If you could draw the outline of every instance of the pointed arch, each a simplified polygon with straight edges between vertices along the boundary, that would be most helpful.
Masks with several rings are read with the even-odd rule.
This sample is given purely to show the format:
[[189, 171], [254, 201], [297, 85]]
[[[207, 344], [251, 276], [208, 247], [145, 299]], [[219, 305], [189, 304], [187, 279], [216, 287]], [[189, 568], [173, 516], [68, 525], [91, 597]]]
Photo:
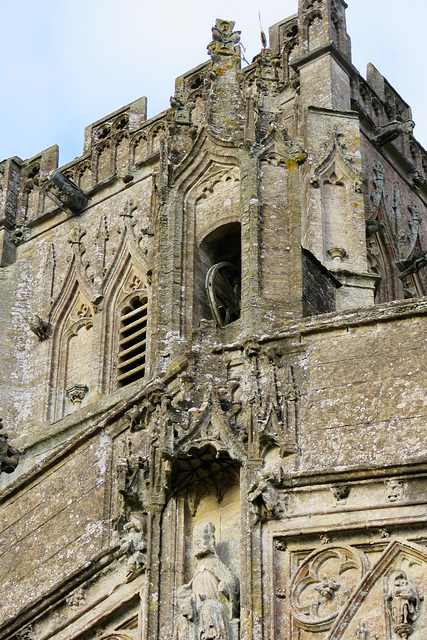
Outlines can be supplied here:
[[[50, 357], [49, 397], [48, 402], [48, 419], [57, 419], [79, 407], [82, 403], [86, 404], [92, 395], [97, 391], [93, 383], [92, 359], [93, 343], [93, 333], [95, 310], [92, 302], [93, 296], [90, 288], [78, 269], [75, 258], [73, 258], [62, 288], [52, 307], [50, 315], [50, 321], [53, 328], [53, 333]], [[79, 393], [76, 388], [81, 388]], [[75, 393], [70, 393], [73, 388]]]
[[108, 140], [104, 140], [98, 144], [94, 151], [94, 160], [96, 179], [97, 183], [107, 179], [111, 176], [112, 170], [112, 156], [111, 139], [106, 139]]
[[145, 129], [143, 132], [139, 132], [131, 138], [130, 147], [130, 160], [135, 166], [140, 162], [144, 161], [149, 154], [148, 149], [148, 139], [147, 132]]
[[77, 166], [75, 173], [76, 179], [76, 184], [84, 191], [91, 188], [92, 184], [92, 161], [88, 159]]
[[119, 129], [119, 132], [115, 135], [113, 140], [114, 152], [114, 171], [115, 173], [129, 165], [130, 145], [129, 135], [127, 131]]
[[159, 152], [161, 148], [162, 142], [166, 133], [165, 123], [161, 122], [152, 126], [150, 130], [148, 140], [149, 138], [149, 143], [150, 153], [155, 154], [153, 153]]
[[33, 185], [40, 185], [40, 166], [39, 162], [35, 162], [28, 167], [22, 180], [20, 204], [19, 207], [21, 220], [26, 221], [36, 217], [39, 213], [40, 201], [40, 193]]
[[193, 182], [187, 185], [187, 189], [183, 196], [183, 206], [186, 213], [186, 226], [185, 230], [188, 240], [184, 249], [186, 262], [189, 266], [184, 272], [189, 280], [186, 291], [190, 297], [184, 307], [192, 310], [192, 318], [187, 321], [197, 327], [201, 319], [211, 319], [212, 315], [208, 307], [205, 286], [205, 280], [208, 272], [211, 267], [224, 261], [234, 265], [239, 281], [241, 277], [241, 180], [239, 165], [230, 157], [219, 156], [207, 151], [203, 161], [199, 166], [194, 167]]
[[149, 362], [151, 321], [150, 317], [151, 297], [151, 288], [148, 274], [148, 267], [126, 230], [115, 259], [106, 276], [104, 289], [103, 338], [102, 342], [104, 346], [100, 385], [103, 392], [111, 392], [119, 386], [125, 386], [146, 377]]
[[389, 229], [390, 224], [387, 212], [384, 194], [382, 194], [377, 211], [378, 231], [367, 239], [367, 250], [369, 271], [381, 276], [381, 281], [379, 282], [375, 292], [375, 303], [379, 304], [405, 298], [402, 284], [398, 276], [398, 270], [396, 264], [396, 255], [397, 249], [393, 240], [393, 236]]
[[323, 243], [323, 259], [327, 262], [344, 262], [352, 258], [352, 242], [355, 236], [354, 221], [354, 203], [355, 185], [359, 177], [343, 155], [339, 145], [336, 140], [328, 156], [315, 171], [315, 179], [320, 188], [321, 196], [322, 231]]

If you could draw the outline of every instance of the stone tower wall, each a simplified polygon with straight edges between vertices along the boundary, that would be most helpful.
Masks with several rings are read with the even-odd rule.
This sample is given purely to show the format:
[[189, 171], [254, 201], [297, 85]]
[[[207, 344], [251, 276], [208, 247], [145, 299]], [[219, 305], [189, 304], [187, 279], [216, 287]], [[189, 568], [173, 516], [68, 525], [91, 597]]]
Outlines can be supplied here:
[[0, 164], [0, 407], [0, 578], [0, 639], [15, 640], [327, 640], [422, 639], [427, 623], [424, 599], [427, 595], [425, 329], [427, 282], [427, 154], [414, 137], [410, 108], [371, 64], [365, 81], [353, 67], [343, 0], [300, 0], [297, 14], [271, 27], [269, 44], [243, 69], [235, 23], [218, 19], [212, 31], [208, 62], [178, 77], [169, 109], [148, 121], [143, 97], [86, 128], [83, 155], [60, 169], [55, 146], [26, 161], [14, 157]]

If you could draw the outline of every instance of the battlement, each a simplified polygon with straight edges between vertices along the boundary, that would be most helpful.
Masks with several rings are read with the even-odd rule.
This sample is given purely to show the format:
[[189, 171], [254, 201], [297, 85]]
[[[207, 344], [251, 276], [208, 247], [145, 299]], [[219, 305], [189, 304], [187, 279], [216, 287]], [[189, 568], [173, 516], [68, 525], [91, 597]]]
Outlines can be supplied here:
[[[351, 64], [351, 55], [345, 22], [345, 3], [341, 0], [307, 0], [300, 3], [298, 13], [271, 26], [269, 30], [269, 51], [274, 61], [277, 82], [291, 93], [300, 92], [300, 65], [307, 55], [321, 55], [322, 47], [332, 45], [348, 59], [347, 71], [351, 82], [351, 104], [371, 128], [380, 127], [392, 121], [408, 121], [412, 119], [411, 108], [373, 65], [369, 63], [366, 81]], [[85, 127], [83, 154], [60, 168], [61, 173], [89, 196], [114, 179], [131, 181], [134, 169], [160, 153], [161, 143], [171, 126], [170, 109], [147, 120], [147, 99], [142, 97]], [[54, 199], [48, 197], [55, 188], [50, 182], [53, 172], [58, 169], [58, 147], [55, 145], [26, 160], [14, 157], [0, 163], [0, 220], [13, 233], [13, 226], [34, 225], [34, 221], [55, 211], [62, 216]], [[208, 63], [204, 63], [176, 78], [174, 105], [186, 103], [180, 117], [198, 129], [206, 124], [206, 102], [208, 87]], [[423, 179], [427, 179], [427, 152], [412, 134], [399, 136], [394, 144]], [[254, 80], [255, 65], [242, 69], [245, 86], [250, 87]], [[19, 240], [27, 238], [30, 234], [18, 232]], [[4, 258], [0, 263], [5, 265], [8, 261]]]

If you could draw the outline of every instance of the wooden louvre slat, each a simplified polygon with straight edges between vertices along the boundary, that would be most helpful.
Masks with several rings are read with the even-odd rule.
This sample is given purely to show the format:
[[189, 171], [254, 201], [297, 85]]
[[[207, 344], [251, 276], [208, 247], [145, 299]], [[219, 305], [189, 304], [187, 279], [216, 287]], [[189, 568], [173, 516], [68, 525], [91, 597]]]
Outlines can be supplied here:
[[119, 330], [119, 348], [117, 370], [118, 375], [117, 380], [120, 386], [127, 385], [144, 377], [145, 373], [146, 341], [147, 336], [148, 306], [147, 298], [141, 299], [137, 297], [131, 300], [126, 308], [126, 312], [121, 317], [121, 327]]
[[142, 346], [145, 346], [146, 342], [146, 339], [145, 339], [141, 341], [124, 350], [119, 353], [119, 357], [122, 358], [133, 351]]
[[141, 307], [138, 307], [130, 312], [121, 316], [121, 320], [123, 321], [128, 319], [138, 314], [138, 313], [142, 313], [142, 312], [147, 310], [148, 304], [146, 304]]
[[117, 378], [119, 382], [131, 376], [140, 371], [145, 370], [145, 362], [144, 364], [120, 375]]
[[124, 338], [119, 341], [119, 346], [121, 347], [126, 344], [130, 341], [138, 337], [143, 334], [145, 335], [146, 333], [146, 327], [144, 327], [144, 328]]
[[140, 353], [131, 358], [127, 359], [123, 362], [119, 363], [118, 368], [121, 369], [122, 369], [132, 363], [137, 360], [141, 360], [143, 357], [145, 360], [145, 351], [144, 353]]
[[145, 314], [132, 323], [120, 329], [120, 334], [121, 334], [128, 331], [134, 327], [138, 326], [139, 325], [143, 322], [147, 322], [147, 315]]

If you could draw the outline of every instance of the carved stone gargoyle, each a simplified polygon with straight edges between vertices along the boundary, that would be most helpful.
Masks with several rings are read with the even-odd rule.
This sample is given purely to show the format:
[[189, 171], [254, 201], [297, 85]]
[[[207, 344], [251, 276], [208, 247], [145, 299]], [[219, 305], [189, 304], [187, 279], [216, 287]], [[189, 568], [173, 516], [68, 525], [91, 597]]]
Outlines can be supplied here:
[[[14, 472], [19, 462], [20, 451], [14, 447], [8, 444], [8, 435], [4, 433], [0, 433], [0, 473], [4, 472], [9, 474]], [[3, 421], [0, 417], [0, 431], [3, 427]]]
[[74, 213], [78, 213], [88, 205], [88, 199], [81, 189], [69, 179], [58, 171], [52, 176], [51, 181], [56, 189], [56, 196], [60, 202]]
[[393, 141], [402, 134], [412, 134], [415, 124], [411, 119], [405, 122], [401, 122], [396, 120], [385, 125], [375, 127], [372, 133], [371, 138], [372, 142], [380, 146], [382, 146]]
[[40, 342], [41, 342], [47, 339], [51, 336], [52, 330], [51, 325], [40, 317], [39, 315], [35, 314], [31, 316], [23, 316], [30, 329], [38, 338]]

